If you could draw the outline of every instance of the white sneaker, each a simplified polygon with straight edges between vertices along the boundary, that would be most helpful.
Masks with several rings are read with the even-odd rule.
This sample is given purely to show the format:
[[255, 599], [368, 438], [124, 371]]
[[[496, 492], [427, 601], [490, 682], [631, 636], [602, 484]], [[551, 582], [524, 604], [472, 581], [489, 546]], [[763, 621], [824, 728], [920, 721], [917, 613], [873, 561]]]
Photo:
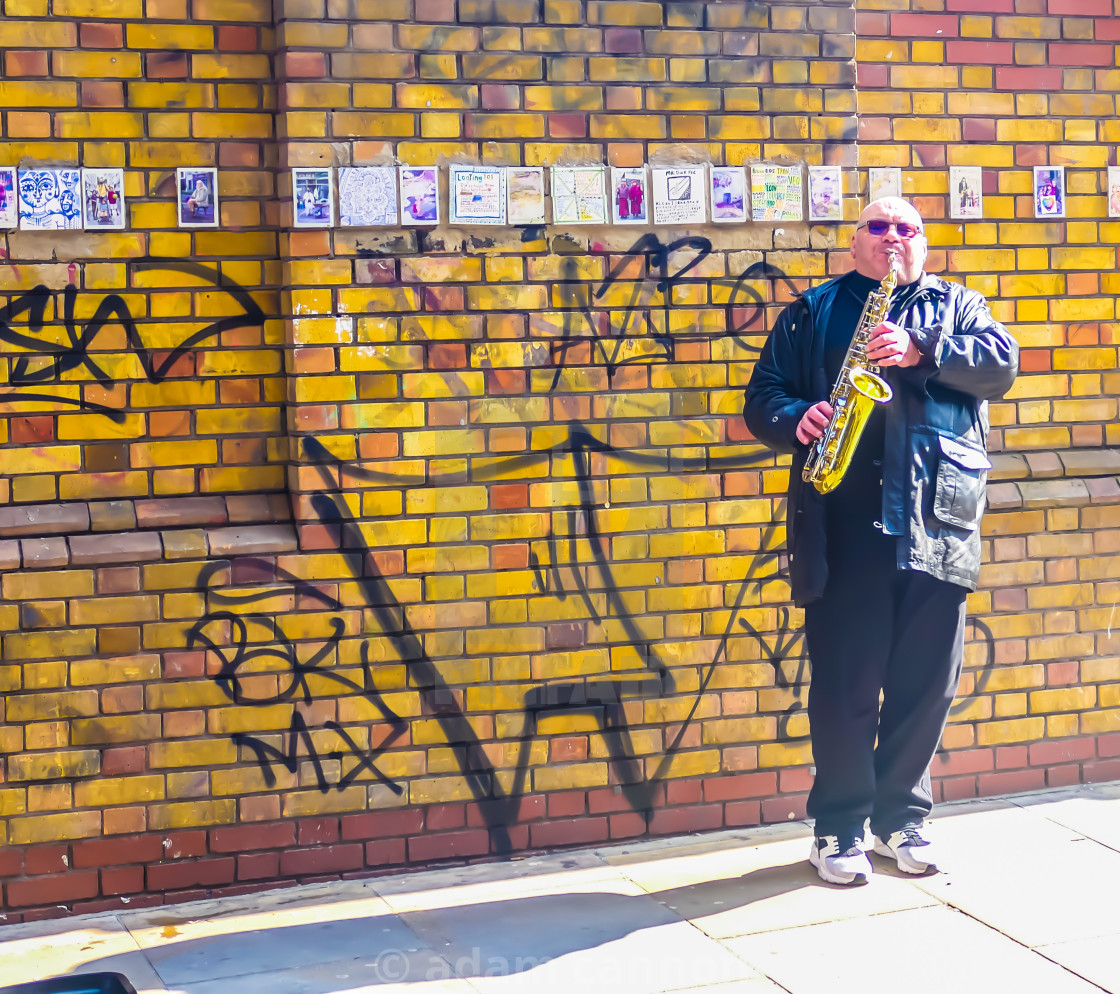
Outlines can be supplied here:
[[892, 833], [886, 840], [876, 836], [873, 849], [876, 853], [894, 859], [899, 869], [906, 873], [918, 875], [936, 873], [939, 869], [936, 846], [925, 839], [917, 827], [908, 827]]
[[853, 836], [838, 837], [834, 834], [814, 837], [810, 855], [810, 862], [816, 868], [821, 879], [829, 883], [848, 886], [862, 885], [867, 883], [873, 871], [872, 864], [860, 844], [862, 840]]

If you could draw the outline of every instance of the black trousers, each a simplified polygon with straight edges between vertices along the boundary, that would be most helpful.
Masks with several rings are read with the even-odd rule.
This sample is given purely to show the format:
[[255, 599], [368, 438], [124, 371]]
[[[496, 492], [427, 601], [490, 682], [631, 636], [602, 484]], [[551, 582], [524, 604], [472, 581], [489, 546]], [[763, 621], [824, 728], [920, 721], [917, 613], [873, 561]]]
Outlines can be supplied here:
[[805, 635], [811, 666], [808, 712], [816, 775], [808, 800], [808, 813], [815, 821], [817, 835], [862, 835], [866, 818], [874, 834], [884, 837], [905, 826], [920, 825], [932, 806], [929, 766], [939, 744], [949, 710], [956, 693], [962, 664], [966, 589], [916, 571], [896, 569], [896, 538], [860, 528], [858, 533], [830, 534], [829, 575], [824, 596], [805, 608]]

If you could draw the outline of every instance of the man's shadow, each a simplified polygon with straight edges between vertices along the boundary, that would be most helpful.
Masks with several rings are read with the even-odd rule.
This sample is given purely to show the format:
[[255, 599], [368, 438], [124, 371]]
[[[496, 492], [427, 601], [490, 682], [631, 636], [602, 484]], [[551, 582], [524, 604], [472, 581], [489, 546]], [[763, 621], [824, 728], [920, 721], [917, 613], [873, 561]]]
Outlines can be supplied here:
[[[328, 994], [356, 986], [516, 975], [573, 953], [584, 952], [650, 929], [679, 926], [667, 944], [649, 936], [645, 949], [663, 950], [670, 958], [685, 954], [692, 962], [714, 949], [704, 934], [704, 918], [747, 908], [801, 889], [826, 887], [803, 859], [791, 863], [759, 867], [744, 874], [700, 881], [694, 884], [631, 895], [592, 890], [519, 897], [500, 900], [253, 929], [153, 945], [143, 951], [168, 989], [181, 994], [216, 990], [220, 981], [274, 971], [299, 976], [301, 994]], [[74, 975], [115, 969], [128, 977], [127, 955], [94, 960], [73, 969]], [[743, 933], [767, 930], [761, 909], [743, 923]], [[322, 967], [345, 963], [347, 978], [342, 987], [335, 987], [334, 971]], [[144, 920], [154, 913], [143, 911], [132, 926], [136, 930], [155, 927]], [[174, 926], [164, 926], [163, 933], [172, 938]]]

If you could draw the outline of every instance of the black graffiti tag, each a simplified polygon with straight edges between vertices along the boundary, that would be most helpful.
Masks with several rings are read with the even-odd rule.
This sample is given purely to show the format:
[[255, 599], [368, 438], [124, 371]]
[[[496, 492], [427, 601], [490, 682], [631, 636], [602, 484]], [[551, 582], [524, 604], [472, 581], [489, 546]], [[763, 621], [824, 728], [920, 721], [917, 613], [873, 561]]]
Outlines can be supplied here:
[[[98, 337], [109, 325], [123, 327], [128, 349], [134, 353], [149, 383], [163, 383], [181, 356], [228, 330], [261, 325], [266, 315], [246, 290], [220, 272], [190, 261], [152, 258], [135, 263], [139, 270], [165, 270], [189, 275], [209, 283], [232, 298], [241, 310], [194, 331], [163, 356], [147, 346], [123, 296], [108, 293], [100, 300], [93, 315], [79, 327], [75, 309], [80, 291], [70, 284], [61, 293], [61, 314], [67, 341], [61, 344], [42, 337], [51, 291], [42, 284], [17, 297], [0, 310], [0, 342], [35, 353], [13, 357], [8, 385], [18, 389], [0, 390], [0, 402], [41, 401], [74, 406], [105, 416], [120, 424], [125, 416], [120, 410], [83, 398], [78, 399], [41, 389], [25, 389], [60, 383], [65, 375], [81, 366], [97, 384], [110, 385], [114, 379], [103, 367], [92, 349]], [[46, 361], [32, 369], [32, 358], [46, 357]], [[20, 316], [27, 316], [24, 322], [15, 323]]]

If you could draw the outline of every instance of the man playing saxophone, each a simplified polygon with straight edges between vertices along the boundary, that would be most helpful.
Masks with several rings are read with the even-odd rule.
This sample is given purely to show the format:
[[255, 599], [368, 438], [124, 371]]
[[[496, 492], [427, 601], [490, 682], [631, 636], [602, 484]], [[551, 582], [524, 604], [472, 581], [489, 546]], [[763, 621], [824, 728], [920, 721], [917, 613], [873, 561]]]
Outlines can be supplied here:
[[[863, 842], [868, 819], [875, 850], [909, 873], [936, 872], [939, 862], [922, 826], [933, 805], [929, 771], [954, 696], [962, 665], [966, 593], [976, 587], [980, 562], [979, 522], [986, 503], [988, 402], [1006, 393], [1018, 370], [1018, 346], [978, 292], [923, 272], [928, 249], [921, 215], [907, 200], [883, 197], [863, 210], [850, 245], [855, 270], [807, 291], [780, 314], [747, 386], [744, 415], [752, 435], [778, 452], [793, 453], [787, 508], [787, 541], [792, 597], [805, 611], [805, 636], [811, 667], [808, 713], [816, 774], [807, 804], [816, 832], [809, 858], [823, 880], [838, 884], [865, 883], [873, 869]], [[889, 401], [872, 404], [841, 478], [822, 488], [801, 478], [807, 456], [834, 419], [832, 384], [848, 374], [854, 361], [887, 381]], [[883, 320], [864, 330], [866, 345], [849, 351], [869, 294], [891, 289]], [[893, 265], [898, 288], [887, 276]]]

